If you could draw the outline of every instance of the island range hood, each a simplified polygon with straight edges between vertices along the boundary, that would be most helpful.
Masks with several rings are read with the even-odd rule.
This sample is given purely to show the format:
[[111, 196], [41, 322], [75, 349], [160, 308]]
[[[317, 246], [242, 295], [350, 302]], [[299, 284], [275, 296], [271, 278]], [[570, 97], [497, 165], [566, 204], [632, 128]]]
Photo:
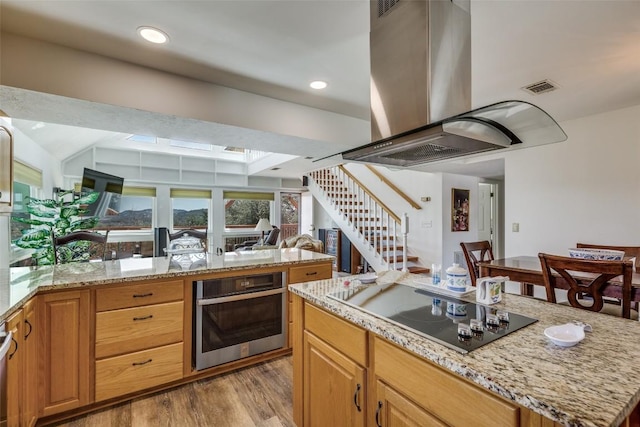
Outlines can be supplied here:
[[372, 143], [341, 153], [343, 160], [368, 162], [400, 167], [408, 167], [502, 149], [518, 144], [524, 147], [564, 141], [567, 137], [554, 119], [541, 109], [527, 102], [514, 100], [501, 102], [471, 110], [471, 42], [469, 0], [373, 0], [371, 4], [370, 58], [371, 62], [371, 131]]

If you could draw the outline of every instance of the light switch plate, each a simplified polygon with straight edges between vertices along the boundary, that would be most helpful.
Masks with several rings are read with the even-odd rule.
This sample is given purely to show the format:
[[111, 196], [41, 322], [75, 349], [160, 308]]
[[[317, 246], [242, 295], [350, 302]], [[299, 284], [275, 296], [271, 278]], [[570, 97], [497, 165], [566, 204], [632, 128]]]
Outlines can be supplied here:
[[512, 232], [519, 232], [519, 223], [512, 223]]

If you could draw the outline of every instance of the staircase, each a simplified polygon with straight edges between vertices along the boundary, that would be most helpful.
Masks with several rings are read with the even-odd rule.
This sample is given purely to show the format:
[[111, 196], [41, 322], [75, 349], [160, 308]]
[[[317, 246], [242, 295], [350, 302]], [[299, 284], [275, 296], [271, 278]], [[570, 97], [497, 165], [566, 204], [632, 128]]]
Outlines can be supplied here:
[[408, 222], [406, 213], [399, 216], [394, 213], [377, 197], [366, 188], [348, 171], [341, 165], [309, 173], [309, 190], [364, 258], [375, 271], [400, 270], [415, 273], [428, 273], [430, 269], [418, 266], [418, 257], [408, 255], [406, 244], [406, 233]]

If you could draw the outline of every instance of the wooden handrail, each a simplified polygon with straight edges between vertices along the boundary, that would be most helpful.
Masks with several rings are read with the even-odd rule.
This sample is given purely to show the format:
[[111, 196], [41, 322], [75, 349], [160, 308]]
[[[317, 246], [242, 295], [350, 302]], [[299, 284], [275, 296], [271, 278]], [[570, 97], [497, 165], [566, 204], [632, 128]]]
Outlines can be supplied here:
[[353, 175], [342, 165], [338, 167], [348, 176], [359, 186], [364, 189], [371, 199], [372, 199], [386, 211], [388, 212], [390, 217], [394, 219], [396, 222], [401, 223], [401, 219], [379, 199], [373, 194]]
[[391, 182], [383, 175], [376, 169], [370, 165], [366, 164], [367, 168], [375, 174], [379, 179], [393, 190], [400, 196], [408, 202], [413, 208], [418, 209], [422, 209], [420, 205], [413, 201], [410, 197]]

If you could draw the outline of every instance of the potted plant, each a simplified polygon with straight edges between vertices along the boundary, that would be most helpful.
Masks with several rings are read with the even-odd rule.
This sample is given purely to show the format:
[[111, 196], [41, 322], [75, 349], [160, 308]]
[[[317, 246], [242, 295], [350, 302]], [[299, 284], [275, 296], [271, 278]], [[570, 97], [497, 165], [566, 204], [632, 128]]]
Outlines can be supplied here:
[[[99, 198], [100, 192], [92, 192], [85, 194], [78, 198], [73, 199], [73, 191], [64, 191], [59, 193], [58, 200], [50, 199], [40, 199], [28, 197], [26, 207], [30, 218], [12, 217], [12, 220], [33, 226], [23, 231], [22, 236], [12, 242], [19, 247], [26, 249], [36, 249], [32, 256], [37, 265], [55, 265], [55, 256], [53, 248], [53, 238], [63, 236], [74, 231], [94, 228], [98, 222], [99, 217], [82, 217], [88, 211], [82, 207], [93, 203]], [[72, 195], [72, 201], [64, 200], [67, 195]], [[89, 242], [77, 242], [86, 244], [88, 250]]]

